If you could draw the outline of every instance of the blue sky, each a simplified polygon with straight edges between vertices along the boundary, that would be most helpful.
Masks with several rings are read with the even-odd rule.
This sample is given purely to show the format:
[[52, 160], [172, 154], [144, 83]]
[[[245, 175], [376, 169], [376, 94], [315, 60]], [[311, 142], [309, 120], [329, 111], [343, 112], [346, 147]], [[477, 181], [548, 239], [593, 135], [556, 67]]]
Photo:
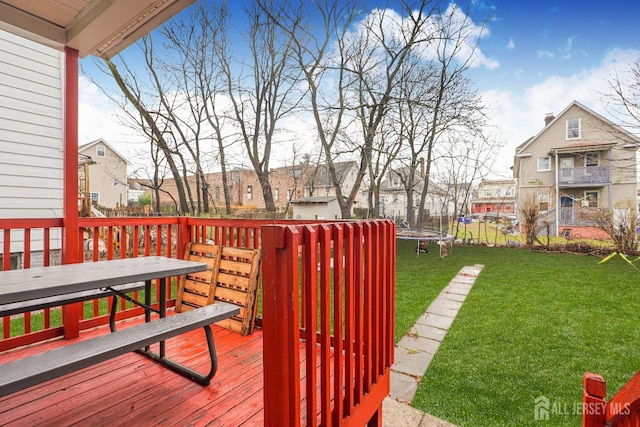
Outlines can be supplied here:
[[[470, 17], [478, 27], [486, 20], [485, 34], [479, 41], [478, 54], [483, 57], [469, 73], [475, 87], [485, 100], [492, 123], [498, 130], [495, 137], [506, 144], [500, 154], [496, 176], [509, 177], [515, 147], [541, 130], [546, 113], [559, 113], [575, 99], [597, 112], [611, 118], [602, 101], [602, 93], [607, 91], [606, 81], [614, 69], [622, 70], [629, 61], [640, 61], [640, 31], [637, 26], [637, 20], [640, 15], [640, 2], [636, 0], [591, 3], [572, 1], [471, 0]], [[86, 82], [81, 82], [81, 123], [91, 123], [80, 130], [80, 144], [103, 137], [126, 154], [131, 150], [123, 141], [132, 139], [130, 130], [115, 128], [114, 120], [111, 116], [114, 108], [96, 89]], [[368, 2], [372, 8], [390, 3], [376, 0]], [[234, 12], [237, 22], [241, 22], [241, 11], [236, 5]], [[467, 5], [466, 0], [458, 3], [465, 10]], [[84, 115], [92, 119], [82, 121]], [[240, 2], [229, 1], [234, 6]]]

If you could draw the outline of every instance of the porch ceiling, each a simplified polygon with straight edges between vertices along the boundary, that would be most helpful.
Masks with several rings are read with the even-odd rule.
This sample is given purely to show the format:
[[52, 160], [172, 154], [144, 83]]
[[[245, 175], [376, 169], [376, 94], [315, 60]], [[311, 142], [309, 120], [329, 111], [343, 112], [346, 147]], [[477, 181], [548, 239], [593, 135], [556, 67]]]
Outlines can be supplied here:
[[168, 19], [181, 11], [196, 0], [49, 0], [45, 1], [23, 0], [0, 0], [0, 28], [32, 40], [61, 50], [68, 46], [79, 51], [80, 58], [91, 55], [107, 58], [112, 57]]
[[604, 151], [609, 149], [615, 146], [616, 144], [615, 142], [607, 143], [592, 143], [587, 142], [583, 143], [570, 144], [565, 146], [554, 148], [550, 150], [549, 154], [570, 153], [580, 153], [590, 151]]

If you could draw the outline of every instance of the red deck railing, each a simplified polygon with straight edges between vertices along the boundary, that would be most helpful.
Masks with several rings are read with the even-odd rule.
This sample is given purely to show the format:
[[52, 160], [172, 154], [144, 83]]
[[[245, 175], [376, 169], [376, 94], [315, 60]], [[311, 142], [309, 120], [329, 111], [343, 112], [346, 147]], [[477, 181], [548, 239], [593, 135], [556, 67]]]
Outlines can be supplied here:
[[[262, 227], [263, 251], [263, 299], [265, 390], [278, 390], [277, 393], [265, 393], [265, 424], [284, 426], [315, 425], [360, 425], [380, 423], [381, 402], [389, 392], [390, 368], [393, 362], [394, 295], [395, 287], [395, 225], [387, 220], [369, 223], [340, 223], [296, 226], [276, 225]], [[301, 340], [304, 344], [304, 364], [299, 349]], [[304, 378], [305, 387], [300, 389], [300, 380]]]
[[[395, 226], [391, 221], [313, 223], [300, 221], [231, 220], [173, 217], [148, 218], [81, 218], [78, 222], [79, 251], [70, 258], [62, 253], [63, 219], [0, 219], [2, 270], [60, 263], [67, 259], [83, 259], [85, 263], [110, 259], [154, 255], [182, 257], [187, 241], [210, 242], [238, 247], [263, 248], [263, 288], [262, 301], [264, 345], [265, 424], [283, 426], [314, 425], [349, 425], [380, 424], [381, 403], [389, 391], [389, 372], [393, 359], [393, 345], [395, 278]], [[71, 339], [81, 330], [108, 323], [105, 306], [109, 303], [104, 298], [84, 305], [80, 303], [64, 307], [65, 315], [60, 318], [60, 310], [47, 309], [12, 319], [3, 316], [0, 351], [65, 335]], [[123, 304], [119, 308], [118, 319], [140, 315], [143, 311]]]
[[634, 375], [634, 377], [626, 384], [607, 402], [606, 399], [606, 383], [603, 377], [597, 374], [589, 373], [585, 373], [584, 378], [583, 407], [583, 427], [619, 427], [636, 426], [640, 425], [640, 371]]

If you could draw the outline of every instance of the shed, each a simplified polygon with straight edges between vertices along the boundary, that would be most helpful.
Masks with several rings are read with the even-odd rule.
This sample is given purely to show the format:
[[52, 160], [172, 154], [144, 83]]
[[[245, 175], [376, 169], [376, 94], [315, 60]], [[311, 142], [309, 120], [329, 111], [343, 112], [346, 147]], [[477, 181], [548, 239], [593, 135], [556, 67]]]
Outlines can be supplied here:
[[341, 219], [342, 215], [340, 207], [336, 196], [327, 196], [325, 197], [305, 197], [290, 201], [293, 206], [293, 219], [310, 220], [328, 220]]

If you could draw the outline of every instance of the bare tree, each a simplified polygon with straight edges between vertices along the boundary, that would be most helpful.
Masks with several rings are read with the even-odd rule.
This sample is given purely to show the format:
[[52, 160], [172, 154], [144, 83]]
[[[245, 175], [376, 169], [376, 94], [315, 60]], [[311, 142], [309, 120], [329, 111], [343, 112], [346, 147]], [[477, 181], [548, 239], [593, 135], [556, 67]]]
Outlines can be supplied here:
[[[222, 183], [226, 213], [231, 215], [231, 201], [230, 184], [227, 178], [226, 141], [227, 137], [224, 129], [227, 122], [226, 117], [229, 107], [228, 97], [225, 92], [226, 88], [221, 65], [216, 59], [220, 57], [220, 51], [225, 48], [229, 26], [226, 4], [210, 4], [200, 3], [197, 8], [181, 19], [173, 20], [170, 25], [163, 27], [161, 31], [170, 43], [168, 45], [170, 50], [176, 51], [180, 60], [176, 72], [179, 76], [179, 88], [184, 93], [194, 124], [200, 127], [205, 120], [213, 134], [209, 137], [215, 141], [222, 175]], [[187, 147], [192, 155], [196, 169], [197, 185], [202, 202], [204, 211], [208, 211], [210, 195], [202, 161], [202, 152], [199, 139], [200, 132], [193, 132], [195, 137], [194, 148]]]
[[126, 71], [130, 79], [126, 79], [120, 72], [114, 63], [110, 59], [105, 61], [108, 68], [116, 83], [121, 90], [125, 98], [135, 109], [139, 113], [143, 123], [147, 126], [153, 136], [153, 140], [161, 151], [166, 160], [176, 184], [179, 200], [179, 212], [187, 213], [191, 211], [187, 200], [183, 178], [180, 169], [173, 156], [177, 150], [170, 147], [170, 141], [167, 140], [166, 135], [156, 123], [157, 115], [154, 115], [144, 102], [142, 92], [133, 73], [124, 65]]
[[272, 19], [266, 16], [262, 8], [252, 2], [245, 9], [246, 18], [249, 24], [246, 36], [250, 55], [247, 62], [234, 64], [229, 45], [219, 49], [219, 61], [226, 80], [227, 90], [232, 106], [232, 113], [235, 124], [239, 130], [239, 138], [244, 145], [247, 154], [260, 183], [267, 212], [274, 212], [275, 208], [269, 174], [272, 151], [276, 142], [276, 134], [279, 122], [296, 108], [300, 98], [297, 85], [299, 81], [300, 71], [292, 66], [292, 46], [290, 36]]
[[582, 219], [595, 223], [598, 228], [608, 235], [615, 245], [617, 253], [628, 254], [635, 254], [637, 249], [637, 230], [640, 220], [635, 203], [628, 201], [619, 204], [611, 211], [606, 211], [596, 208], [582, 208], [579, 214]]
[[620, 72], [615, 71], [612, 77], [606, 81], [611, 91], [603, 96], [610, 106], [609, 110], [614, 117], [620, 122], [620, 124], [629, 128], [639, 130], [640, 128], [640, 63], [636, 62], [631, 62], [626, 69]]
[[421, 225], [429, 183], [429, 174], [433, 159], [435, 147], [440, 137], [453, 129], [466, 128], [469, 134], [478, 135], [482, 133], [485, 123], [482, 102], [471, 89], [466, 73], [472, 64], [473, 54], [477, 45], [472, 43], [477, 29], [465, 13], [462, 20], [458, 8], [454, 6], [448, 9], [446, 14], [441, 14], [437, 31], [440, 36], [435, 47], [435, 62], [437, 69], [434, 96], [429, 103], [430, 118], [426, 135], [426, 167], [424, 183], [420, 199], [417, 222]]

